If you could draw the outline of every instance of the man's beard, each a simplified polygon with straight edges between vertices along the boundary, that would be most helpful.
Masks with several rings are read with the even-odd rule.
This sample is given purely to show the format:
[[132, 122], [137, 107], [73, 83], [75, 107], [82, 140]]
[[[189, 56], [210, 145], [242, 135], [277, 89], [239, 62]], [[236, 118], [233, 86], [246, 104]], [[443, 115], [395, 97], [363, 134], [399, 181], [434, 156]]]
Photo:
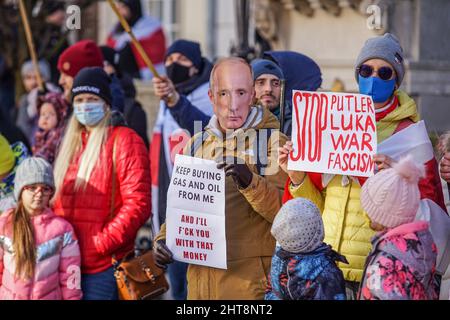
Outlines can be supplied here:
[[[277, 100], [275, 96], [271, 95], [264, 95], [260, 98], [256, 98], [255, 104], [261, 105], [270, 110], [272, 110], [276, 109], [279, 105], [279, 100], [277, 104]], [[261, 99], [266, 96], [270, 96], [274, 101], [273, 103], [269, 104], [263, 102]]]

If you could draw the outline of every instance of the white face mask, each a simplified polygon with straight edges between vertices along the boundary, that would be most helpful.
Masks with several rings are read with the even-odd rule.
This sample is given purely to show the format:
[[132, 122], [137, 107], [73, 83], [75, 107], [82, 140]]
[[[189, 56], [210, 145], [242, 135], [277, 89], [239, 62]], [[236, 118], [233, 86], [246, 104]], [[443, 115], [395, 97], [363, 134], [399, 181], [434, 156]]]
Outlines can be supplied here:
[[94, 126], [98, 123], [103, 119], [105, 115], [104, 104], [103, 102], [86, 102], [82, 103], [74, 103], [74, 112], [75, 116], [80, 123], [87, 126]]

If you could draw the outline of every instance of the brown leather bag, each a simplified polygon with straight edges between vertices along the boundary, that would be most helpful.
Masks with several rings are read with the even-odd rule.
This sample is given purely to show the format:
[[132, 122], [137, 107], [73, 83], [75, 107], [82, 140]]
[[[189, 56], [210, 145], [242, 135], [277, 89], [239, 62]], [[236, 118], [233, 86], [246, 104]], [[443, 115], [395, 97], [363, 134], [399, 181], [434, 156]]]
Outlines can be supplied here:
[[[149, 250], [141, 255], [136, 256], [134, 250], [127, 253], [121, 261], [116, 261], [114, 254], [112, 258], [112, 263], [115, 269], [115, 277], [117, 282], [119, 297], [120, 300], [146, 300], [154, 298], [168, 291], [169, 285], [164, 275], [164, 271], [155, 265], [153, 251]], [[112, 195], [110, 211], [110, 219], [113, 219], [114, 209], [114, 197], [116, 189], [116, 161], [115, 157], [116, 151], [116, 142], [118, 134], [114, 137], [112, 160], [113, 164], [112, 181]]]
[[168, 283], [164, 275], [164, 271], [156, 266], [154, 260], [153, 252], [150, 250], [143, 254], [136, 257], [134, 251], [130, 252], [124, 257], [120, 263], [115, 262], [115, 276], [117, 281], [119, 296], [119, 300], [147, 300], [152, 299], [168, 291], [169, 287]]

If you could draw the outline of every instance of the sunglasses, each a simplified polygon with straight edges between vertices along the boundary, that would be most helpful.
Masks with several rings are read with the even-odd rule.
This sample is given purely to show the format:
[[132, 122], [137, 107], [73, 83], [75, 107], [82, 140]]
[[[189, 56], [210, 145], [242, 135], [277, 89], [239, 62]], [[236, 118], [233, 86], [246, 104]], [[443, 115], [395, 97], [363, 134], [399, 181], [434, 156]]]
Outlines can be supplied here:
[[[390, 80], [393, 74], [393, 69], [389, 67], [385, 66], [380, 68], [376, 71], [379, 78], [383, 80]], [[374, 68], [372, 66], [363, 64], [358, 69], [358, 74], [364, 78], [367, 78], [371, 76], [374, 72]]]

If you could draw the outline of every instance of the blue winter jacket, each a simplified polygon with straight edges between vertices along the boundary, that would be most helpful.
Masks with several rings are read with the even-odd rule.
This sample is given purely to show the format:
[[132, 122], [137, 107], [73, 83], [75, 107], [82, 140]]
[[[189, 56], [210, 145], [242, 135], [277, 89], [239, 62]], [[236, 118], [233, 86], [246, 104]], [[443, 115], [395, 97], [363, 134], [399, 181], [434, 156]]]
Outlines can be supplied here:
[[268, 287], [265, 296], [265, 300], [346, 300], [345, 285], [343, 274], [341, 270], [336, 266], [336, 261], [347, 263], [346, 258], [336, 252], [328, 244], [322, 244], [319, 248], [309, 253], [296, 254], [285, 251], [277, 245], [272, 261]]

